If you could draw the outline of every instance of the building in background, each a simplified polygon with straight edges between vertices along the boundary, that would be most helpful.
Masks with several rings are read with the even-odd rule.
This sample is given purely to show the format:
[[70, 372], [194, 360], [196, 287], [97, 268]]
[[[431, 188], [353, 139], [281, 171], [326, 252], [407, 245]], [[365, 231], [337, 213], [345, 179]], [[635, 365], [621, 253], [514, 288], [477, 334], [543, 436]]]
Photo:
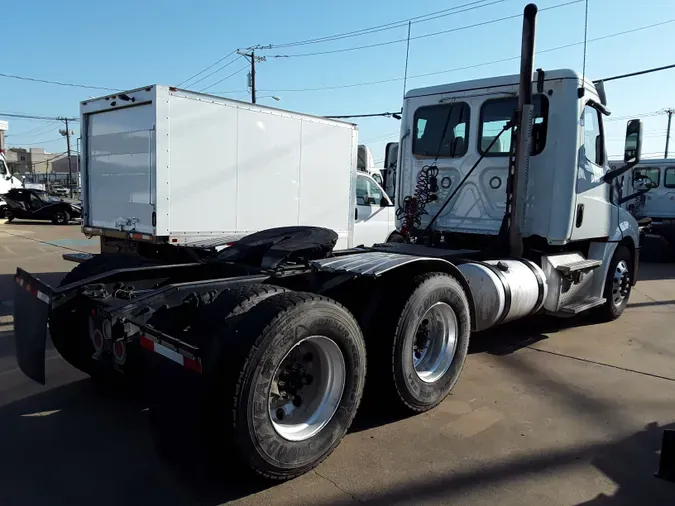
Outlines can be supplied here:
[[5, 136], [8, 129], [8, 123], [9, 122], [0, 120], [0, 152], [4, 152], [5, 150], [6, 143], [5, 142]]
[[[68, 156], [65, 154], [56, 154], [47, 152], [42, 148], [9, 148], [6, 153], [7, 161], [10, 170], [14, 176], [27, 182], [40, 183], [57, 183], [66, 185], [68, 181]], [[71, 180], [73, 184], [77, 184], [79, 162], [77, 152], [71, 155], [71, 161], [72, 173]]]

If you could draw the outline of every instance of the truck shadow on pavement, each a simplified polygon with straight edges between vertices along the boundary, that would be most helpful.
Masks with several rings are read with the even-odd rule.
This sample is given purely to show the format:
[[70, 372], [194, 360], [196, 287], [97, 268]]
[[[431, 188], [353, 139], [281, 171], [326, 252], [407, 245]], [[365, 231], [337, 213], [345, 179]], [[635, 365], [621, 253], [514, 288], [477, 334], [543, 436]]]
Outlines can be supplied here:
[[[83, 379], [12, 403], [0, 409], [0, 456], [0, 505], [27, 505], [42, 504], [58, 505], [181, 504], [218, 504], [260, 491], [270, 485], [241, 475], [236, 470], [208, 466], [198, 461], [166, 463], [157, 456], [151, 437], [145, 406], [139, 397], [102, 388], [89, 379]], [[176, 434], [176, 438], [190, 438], [190, 433]], [[225, 466], [233, 461], [226, 456], [222, 456]]]
[[[510, 459], [503, 459], [478, 469], [461, 470], [447, 475], [398, 484], [383, 491], [366, 492], [368, 500], [366, 504], [387, 506], [399, 504], [464, 504], [463, 498], [470, 497], [473, 491], [521, 480], [535, 480], [538, 474], [544, 476], [554, 473], [561, 473], [585, 463], [590, 463], [614, 483], [618, 490], [611, 495], [601, 493], [589, 500], [578, 503], [575, 506], [625, 506], [641, 504], [675, 504], [675, 484], [653, 477], [659, 462], [658, 454], [664, 429], [675, 429], [675, 423], [663, 426], [651, 422], [641, 431], [622, 439], [578, 446], [569, 446], [562, 448], [553, 448], [545, 453], [527, 455]], [[316, 502], [316, 506], [354, 505], [351, 500], [342, 502]], [[555, 497], [553, 490], [550, 497]]]

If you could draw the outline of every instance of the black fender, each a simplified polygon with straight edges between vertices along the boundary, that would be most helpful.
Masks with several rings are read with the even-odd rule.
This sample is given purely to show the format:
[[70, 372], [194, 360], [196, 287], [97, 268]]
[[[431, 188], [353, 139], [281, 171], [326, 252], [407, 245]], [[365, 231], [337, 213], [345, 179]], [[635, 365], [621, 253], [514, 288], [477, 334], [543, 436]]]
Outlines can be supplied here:
[[[380, 287], [385, 286], [385, 281], [410, 278], [425, 272], [445, 272], [456, 278], [466, 293], [471, 317], [472, 330], [475, 330], [475, 303], [467, 280], [457, 266], [446, 259], [405, 254], [366, 250], [360, 252], [312, 261], [313, 268], [320, 271], [352, 275], [343, 277], [344, 282], [349, 282], [356, 277], [372, 277]], [[374, 299], [371, 304], [377, 304]]]

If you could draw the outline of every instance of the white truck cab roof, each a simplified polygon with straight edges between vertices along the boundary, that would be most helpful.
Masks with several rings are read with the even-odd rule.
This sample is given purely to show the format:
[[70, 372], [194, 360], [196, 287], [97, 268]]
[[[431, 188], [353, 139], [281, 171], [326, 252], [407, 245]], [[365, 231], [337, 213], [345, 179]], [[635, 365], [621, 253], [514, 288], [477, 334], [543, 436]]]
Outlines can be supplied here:
[[[405, 98], [409, 98], [420, 97], [437, 94], [455, 93], [490, 88], [494, 88], [510, 86], [517, 86], [519, 83], [519, 74], [500, 76], [452, 83], [448, 83], [435, 86], [414, 89], [410, 90], [406, 93]], [[544, 80], [548, 81], [566, 79], [574, 79], [581, 82], [583, 78], [581, 74], [571, 69], [555, 69], [557, 70], [544, 71]], [[536, 83], [539, 78], [539, 71], [533, 73], [533, 83]], [[594, 88], [593, 82], [585, 78], [586, 87]]]

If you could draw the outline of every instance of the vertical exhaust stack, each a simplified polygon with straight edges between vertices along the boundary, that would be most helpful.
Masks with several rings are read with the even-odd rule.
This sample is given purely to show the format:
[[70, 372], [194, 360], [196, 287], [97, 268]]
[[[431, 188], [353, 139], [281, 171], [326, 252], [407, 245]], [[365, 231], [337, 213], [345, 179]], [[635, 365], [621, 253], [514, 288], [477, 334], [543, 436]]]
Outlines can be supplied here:
[[524, 10], [521, 53], [521, 61], [519, 91], [519, 98], [517, 114], [518, 142], [516, 147], [515, 166], [513, 177], [513, 186], [512, 205], [510, 211], [509, 245], [511, 256], [522, 256], [523, 248], [521, 231], [525, 216], [527, 197], [527, 185], [529, 177], [533, 112], [532, 95], [532, 83], [534, 59], [535, 33], [536, 17], [539, 8], [534, 4], [528, 4]]

